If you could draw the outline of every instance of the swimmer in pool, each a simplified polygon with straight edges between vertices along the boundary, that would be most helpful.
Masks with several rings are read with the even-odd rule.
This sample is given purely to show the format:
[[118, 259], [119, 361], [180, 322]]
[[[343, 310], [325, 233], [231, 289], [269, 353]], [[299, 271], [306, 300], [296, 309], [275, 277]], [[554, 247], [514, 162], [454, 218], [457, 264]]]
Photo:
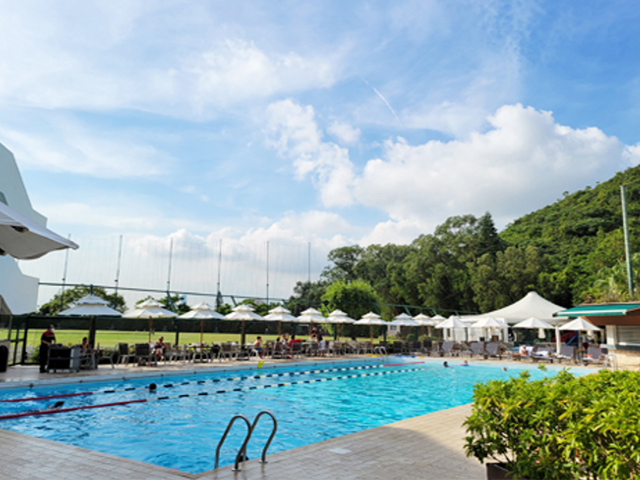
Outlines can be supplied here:
[[470, 366], [469, 365], [467, 360], [465, 360], [461, 365], [461, 366], [466, 367]]

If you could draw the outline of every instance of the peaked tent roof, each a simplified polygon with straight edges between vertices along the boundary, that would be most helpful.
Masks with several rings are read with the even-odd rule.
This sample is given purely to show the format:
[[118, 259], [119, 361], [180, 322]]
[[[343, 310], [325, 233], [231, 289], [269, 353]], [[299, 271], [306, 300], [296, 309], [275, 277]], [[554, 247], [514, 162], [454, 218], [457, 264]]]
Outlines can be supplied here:
[[[533, 317], [550, 322], [556, 322], [559, 320], [553, 316], [556, 313], [565, 310], [565, 307], [557, 305], [545, 299], [535, 292], [532, 291], [516, 302], [504, 308], [476, 316], [475, 318], [496, 317], [501, 317], [511, 324]], [[475, 317], [465, 317], [465, 319], [470, 319]]]

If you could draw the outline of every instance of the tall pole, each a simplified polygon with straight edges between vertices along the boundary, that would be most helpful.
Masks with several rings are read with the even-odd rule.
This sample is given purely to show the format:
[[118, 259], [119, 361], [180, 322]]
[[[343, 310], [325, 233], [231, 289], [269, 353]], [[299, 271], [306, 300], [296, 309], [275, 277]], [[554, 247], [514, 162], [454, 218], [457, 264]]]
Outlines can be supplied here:
[[634, 296], [633, 274], [629, 235], [628, 217], [626, 205], [626, 190], [625, 185], [620, 185], [622, 209], [625, 249], [627, 271], [628, 287], [629, 288], [630, 300], [633, 300]]
[[115, 294], [117, 295], [118, 291], [120, 272], [121, 263], [122, 247], [123, 236], [121, 235], [120, 234], [119, 241], [119, 245], [117, 261], [116, 277], [114, 283], [115, 281]]
[[308, 280], [309, 286], [311, 283], [311, 242], [308, 242]]
[[267, 308], [268, 310], [269, 302], [269, 241], [267, 241], [266, 244], [266, 302]]
[[[66, 249], [65, 252], [65, 260], [63, 269], [62, 286], [62, 292], [60, 301], [61, 303], [61, 310], [65, 309], [64, 308], [64, 297], [66, 282], [67, 273], [69, 256], [69, 250], [71, 249]], [[72, 234], [68, 234], [68, 238], [70, 241], [71, 235]]]
[[167, 290], [167, 295], [169, 298], [170, 294], [171, 276], [172, 264], [173, 239], [174, 238], [171, 238], [170, 241], [169, 257], [168, 264], [168, 269]]
[[220, 239], [219, 246], [218, 267], [217, 284], [216, 307], [216, 308], [220, 308], [222, 304], [221, 291], [220, 292], [221, 274], [221, 270], [222, 248], [222, 239]]

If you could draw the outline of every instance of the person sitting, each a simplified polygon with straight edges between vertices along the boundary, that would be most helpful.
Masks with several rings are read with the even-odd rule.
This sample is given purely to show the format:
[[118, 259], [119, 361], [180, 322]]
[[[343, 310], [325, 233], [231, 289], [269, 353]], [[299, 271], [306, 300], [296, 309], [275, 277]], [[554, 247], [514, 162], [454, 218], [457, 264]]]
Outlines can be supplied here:
[[156, 359], [156, 361], [159, 360], [164, 360], [164, 353], [166, 348], [166, 344], [164, 343], [164, 339], [161, 335], [153, 347], [154, 348], [153, 353]]
[[83, 337], [81, 347], [81, 352], [85, 354], [90, 352], [91, 348], [89, 344], [88, 339], [87, 337]]
[[263, 349], [262, 345], [263, 345], [262, 337], [260, 336], [259, 335], [253, 345], [253, 351], [256, 352], [259, 357], [259, 358], [263, 358]]

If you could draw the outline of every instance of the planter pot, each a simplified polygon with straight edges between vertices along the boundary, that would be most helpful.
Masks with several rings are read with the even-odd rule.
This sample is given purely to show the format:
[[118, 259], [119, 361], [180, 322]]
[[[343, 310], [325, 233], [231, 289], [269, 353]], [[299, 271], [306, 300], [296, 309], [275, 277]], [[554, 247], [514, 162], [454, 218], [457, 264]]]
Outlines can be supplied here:
[[518, 478], [512, 477], [502, 463], [487, 463], [486, 468], [487, 480], [527, 480], [523, 478]]

